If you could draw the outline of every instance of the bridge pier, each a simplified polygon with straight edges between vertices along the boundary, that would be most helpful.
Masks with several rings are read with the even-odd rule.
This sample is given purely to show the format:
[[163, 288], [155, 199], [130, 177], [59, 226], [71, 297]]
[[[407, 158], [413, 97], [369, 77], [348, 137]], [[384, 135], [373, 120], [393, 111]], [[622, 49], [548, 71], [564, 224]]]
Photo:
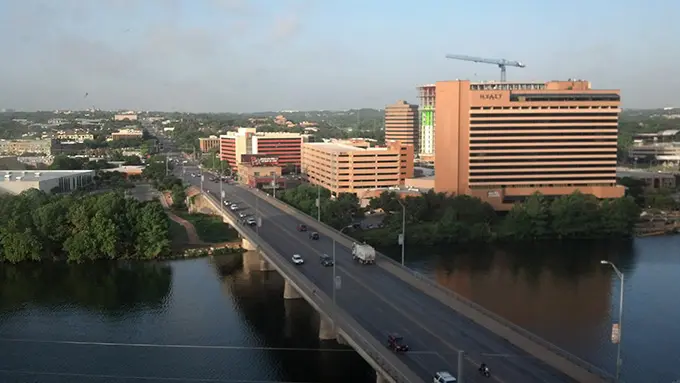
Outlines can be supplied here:
[[257, 250], [257, 246], [244, 237], [242, 237], [241, 240], [241, 247], [245, 250], [249, 251], [253, 251]]
[[[337, 334], [336, 340], [338, 344], [343, 345], [349, 345], [349, 344], [346, 340], [341, 334], [337, 333]], [[337, 330], [335, 331], [337, 332]]]
[[274, 269], [267, 260], [265, 260], [260, 254], [259, 271], [265, 272], [266, 271], [273, 271]]
[[242, 254], [242, 265], [244, 272], [249, 273], [253, 271], [259, 271], [260, 261], [260, 256], [257, 252], [253, 251], [247, 251]]
[[284, 299], [301, 299], [302, 297], [292, 284], [290, 283], [288, 279], [285, 279], [284, 288], [284, 293], [283, 295]]
[[380, 374], [381, 373], [376, 371], [376, 383], [388, 383], [388, 380]]
[[320, 314], [319, 335], [319, 340], [332, 340], [337, 339], [337, 334], [333, 322], [329, 319]]

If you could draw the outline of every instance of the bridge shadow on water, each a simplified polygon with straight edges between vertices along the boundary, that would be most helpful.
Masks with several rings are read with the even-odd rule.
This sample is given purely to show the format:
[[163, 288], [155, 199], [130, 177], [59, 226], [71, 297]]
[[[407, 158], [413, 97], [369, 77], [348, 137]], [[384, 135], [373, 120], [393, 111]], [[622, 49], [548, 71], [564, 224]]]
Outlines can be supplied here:
[[303, 299], [283, 299], [284, 279], [275, 271], [264, 271], [254, 270], [243, 262], [249, 262], [247, 253], [239, 257], [240, 263], [231, 262], [227, 265], [214, 263], [221, 280], [224, 294], [234, 302], [243, 321], [248, 324], [248, 330], [257, 334], [257, 338], [262, 339], [265, 347], [288, 349], [286, 350], [269, 350], [271, 362], [277, 365], [282, 381], [296, 381], [335, 382], [341, 383], [352, 382], [375, 382], [374, 370], [356, 353], [350, 348], [339, 344], [335, 341], [322, 341], [318, 339], [320, 318], [318, 313]]

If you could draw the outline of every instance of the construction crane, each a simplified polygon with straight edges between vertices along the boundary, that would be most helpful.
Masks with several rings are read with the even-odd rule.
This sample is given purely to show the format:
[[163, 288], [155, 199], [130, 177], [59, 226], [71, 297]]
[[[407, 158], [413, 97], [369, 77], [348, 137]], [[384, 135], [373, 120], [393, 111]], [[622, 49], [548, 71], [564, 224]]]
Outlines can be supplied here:
[[450, 59], [466, 61], [479, 63], [483, 63], [496, 65], [500, 68], [501, 72], [501, 82], [506, 82], [506, 67], [509, 66], [521, 68], [526, 67], [523, 63], [516, 61], [511, 61], [503, 59], [491, 59], [475, 57], [463, 55], [452, 55], [450, 54], [445, 57]]

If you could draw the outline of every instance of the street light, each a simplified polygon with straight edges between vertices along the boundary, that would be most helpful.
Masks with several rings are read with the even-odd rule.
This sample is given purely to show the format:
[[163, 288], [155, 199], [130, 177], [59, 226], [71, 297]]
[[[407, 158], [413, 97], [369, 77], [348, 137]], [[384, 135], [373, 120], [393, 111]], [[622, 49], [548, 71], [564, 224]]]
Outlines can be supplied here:
[[403, 267], [405, 263], [405, 235], [406, 213], [406, 208], [404, 204], [400, 201], [398, 197], [397, 196], [397, 201], [400, 205], [402, 208], [402, 232], [399, 237], [399, 241], [398, 241], [401, 246], [401, 263]]
[[614, 264], [609, 261], [601, 260], [600, 263], [604, 265], [608, 265], [611, 266], [620, 280], [620, 291], [619, 304], [618, 329], [619, 333], [618, 334], [616, 366], [616, 379], [617, 383], [620, 379], [620, 376], [622, 364], [621, 353], [622, 323], [623, 312], [624, 294], [624, 275]]
[[317, 184], [317, 197], [316, 201], [317, 209], [317, 221], [321, 222], [320, 221], [320, 209], [321, 205], [320, 200], [320, 186], [321, 185]]

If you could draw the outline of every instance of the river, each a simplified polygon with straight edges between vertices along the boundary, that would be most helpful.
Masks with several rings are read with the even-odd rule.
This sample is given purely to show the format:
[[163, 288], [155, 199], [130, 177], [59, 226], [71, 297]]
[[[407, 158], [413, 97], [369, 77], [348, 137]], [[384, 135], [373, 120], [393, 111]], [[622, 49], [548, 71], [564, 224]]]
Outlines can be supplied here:
[[[42, 264], [14, 266], [0, 265], [0, 382], [125, 382], [154, 381], [271, 382], [374, 382], [373, 370], [355, 353], [332, 342], [317, 341], [318, 316], [304, 301], [283, 301], [283, 280], [275, 273], [245, 272], [237, 255], [220, 258], [156, 263], [101, 263], [93, 265]], [[596, 364], [613, 372], [616, 347], [610, 342], [611, 326], [618, 313], [618, 277], [599, 259], [609, 259], [626, 274], [622, 353], [625, 382], [670, 382], [680, 378], [680, 285], [680, 237], [657, 237], [626, 242], [550, 244], [464, 250], [407, 248], [406, 257], [408, 265], [428, 274], [446, 286]], [[492, 356], [487, 362], [493, 370]]]

